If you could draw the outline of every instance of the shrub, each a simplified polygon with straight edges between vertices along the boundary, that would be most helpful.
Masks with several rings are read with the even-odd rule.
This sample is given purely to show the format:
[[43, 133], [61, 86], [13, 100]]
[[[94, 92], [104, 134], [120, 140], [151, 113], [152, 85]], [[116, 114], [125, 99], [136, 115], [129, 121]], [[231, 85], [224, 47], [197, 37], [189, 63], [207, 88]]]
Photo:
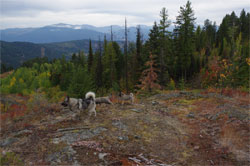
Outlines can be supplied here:
[[171, 78], [169, 83], [167, 87], [168, 87], [169, 90], [175, 90], [175, 81]]
[[182, 79], [180, 79], [178, 86], [180, 90], [184, 90], [185, 88], [185, 81], [183, 77]]
[[24, 165], [22, 161], [21, 160], [18, 155], [17, 155], [13, 152], [7, 152], [4, 154], [0, 153], [0, 165], [14, 165], [18, 166], [16, 165], [20, 166]]

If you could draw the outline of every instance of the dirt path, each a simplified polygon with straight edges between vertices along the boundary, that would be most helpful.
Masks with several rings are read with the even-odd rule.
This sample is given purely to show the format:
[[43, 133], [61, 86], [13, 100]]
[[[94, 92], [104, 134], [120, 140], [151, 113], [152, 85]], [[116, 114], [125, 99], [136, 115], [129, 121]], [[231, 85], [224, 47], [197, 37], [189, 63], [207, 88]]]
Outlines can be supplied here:
[[124, 105], [116, 104], [114, 106], [108, 105], [98, 105], [97, 110], [97, 117], [88, 117], [86, 112], [78, 116], [68, 110], [60, 111], [42, 112], [24, 116], [17, 120], [2, 123], [1, 127], [1, 143], [2, 158], [7, 163], [28, 165], [108, 165], [157, 165], [161, 166], [188, 165], [249, 165], [250, 160], [249, 153], [249, 100], [244, 97], [232, 98], [212, 93], [176, 92], [160, 94], [147, 98], [138, 99], [135, 105], [128, 104]]

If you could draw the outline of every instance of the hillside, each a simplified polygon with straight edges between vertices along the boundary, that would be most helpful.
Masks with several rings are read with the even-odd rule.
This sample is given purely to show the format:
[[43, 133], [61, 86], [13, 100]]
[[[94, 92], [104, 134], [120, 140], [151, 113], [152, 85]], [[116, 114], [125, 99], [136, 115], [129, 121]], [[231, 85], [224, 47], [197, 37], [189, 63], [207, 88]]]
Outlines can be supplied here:
[[[10, 42], [0, 41], [1, 49], [1, 62], [8, 65], [12, 66], [15, 68], [21, 65], [23, 62], [36, 57], [40, 57], [41, 55], [41, 48], [45, 48], [45, 56], [47, 56], [50, 60], [61, 57], [62, 55], [66, 55], [67, 56], [73, 54], [71, 53], [76, 53], [82, 50], [86, 53], [88, 52], [89, 44], [89, 40], [78, 40], [76, 41], [72, 41], [53, 43], [38, 44], [26, 42]], [[96, 50], [98, 41], [92, 41], [92, 46], [94, 51]]]
[[137, 98], [135, 104], [128, 104], [122, 105], [114, 101], [115, 105], [97, 105], [97, 117], [88, 117], [87, 112], [77, 113], [61, 107], [60, 103], [48, 103], [42, 94], [35, 94], [30, 98], [14, 95], [1, 96], [1, 105], [6, 109], [1, 109], [1, 138], [0, 145], [2, 153], [1, 160], [1, 165], [106, 165], [121, 165], [125, 166], [144, 165], [166, 166], [183, 165], [249, 165], [250, 160], [248, 144], [249, 138], [249, 101], [244, 94], [234, 93], [234, 95], [226, 96], [229, 93], [217, 93], [206, 91], [169, 91], [160, 93], [150, 97]]

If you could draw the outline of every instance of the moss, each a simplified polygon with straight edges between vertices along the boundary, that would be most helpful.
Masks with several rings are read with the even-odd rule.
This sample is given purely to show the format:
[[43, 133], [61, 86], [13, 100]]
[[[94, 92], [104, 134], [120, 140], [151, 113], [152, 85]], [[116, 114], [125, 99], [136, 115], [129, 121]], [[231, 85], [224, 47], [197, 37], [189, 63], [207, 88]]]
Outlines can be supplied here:
[[196, 100], [192, 100], [182, 99], [178, 101], [178, 103], [190, 105], [194, 103]]
[[24, 164], [23, 162], [20, 158], [20, 157], [13, 152], [7, 152], [7, 153], [3, 155], [1, 153], [0, 156], [0, 165], [8, 165], [23, 166]]
[[[63, 150], [63, 148], [64, 148], [68, 145], [64, 142], [60, 142], [59, 144], [50, 143], [50, 145], [46, 147], [49, 147], [49, 149], [46, 149], [46, 150], [48, 154], [52, 154], [56, 152], [59, 152]], [[52, 140], [49, 141], [52, 142]], [[42, 146], [41, 148], [43, 148]]]

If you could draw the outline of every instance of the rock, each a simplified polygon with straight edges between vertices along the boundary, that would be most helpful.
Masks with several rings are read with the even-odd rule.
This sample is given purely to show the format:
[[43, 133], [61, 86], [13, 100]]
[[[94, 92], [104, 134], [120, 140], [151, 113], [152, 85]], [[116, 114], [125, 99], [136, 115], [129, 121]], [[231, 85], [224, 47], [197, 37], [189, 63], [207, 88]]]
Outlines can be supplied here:
[[127, 126], [123, 123], [120, 121], [116, 121], [112, 122], [112, 125], [118, 128], [119, 129], [123, 130], [127, 130]]
[[130, 109], [130, 110], [138, 113], [142, 112], [142, 110], [140, 110], [133, 108], [134, 109]]
[[160, 104], [156, 101], [152, 101], [152, 105], [155, 105], [153, 106]]
[[62, 136], [57, 138], [55, 138], [51, 141], [54, 143], [65, 142], [68, 144], [71, 144], [80, 140], [88, 139], [98, 135], [102, 132], [107, 130], [107, 129], [102, 127], [98, 127], [96, 128], [91, 130], [89, 129], [83, 129], [75, 131], [75, 130], [64, 131]]
[[26, 130], [22, 130], [14, 134], [15, 137], [20, 136], [24, 134], [30, 134], [34, 132], [31, 130], [24, 129]]
[[104, 131], [107, 131], [107, 129], [103, 127], [98, 127], [93, 130], [92, 131], [92, 132], [94, 135], [95, 136], [99, 134]]
[[208, 119], [213, 121], [218, 119], [218, 118], [221, 114], [225, 114], [228, 115], [229, 118], [232, 119], [230, 118], [235, 118], [241, 120], [247, 119], [248, 118], [248, 114], [237, 110], [233, 108], [228, 108], [228, 109], [220, 111], [213, 115], [210, 115], [209, 114]]
[[163, 100], [167, 100], [173, 98], [179, 97], [181, 95], [179, 93], [175, 92], [174, 93], [164, 94], [158, 94], [152, 97]]
[[141, 137], [137, 135], [135, 135], [134, 138], [136, 139], [140, 139]]
[[141, 164], [141, 160], [134, 157], [129, 157], [128, 159], [133, 161], [138, 164]]
[[198, 150], [200, 147], [198, 146], [194, 146], [194, 150]]
[[5, 147], [10, 145], [13, 144], [13, 143], [18, 141], [18, 139], [17, 138], [9, 137], [5, 139], [0, 142], [0, 147]]
[[191, 112], [186, 116], [189, 118], [195, 118], [195, 114], [192, 112]]
[[124, 141], [128, 141], [128, 139], [129, 141], [128, 136], [118, 136], [118, 139]]
[[100, 153], [99, 152], [98, 157], [100, 160], [104, 160], [104, 157], [108, 155], [108, 153]]
[[248, 114], [237, 110], [235, 109], [228, 109], [230, 110], [225, 110], [225, 111], [228, 115], [229, 118], [235, 118], [240, 120], [244, 120], [244, 119], [248, 118]]
[[57, 165], [63, 162], [64, 161], [70, 162], [75, 164], [73, 165], [79, 165], [75, 157], [73, 156], [77, 153], [76, 152], [71, 146], [67, 146], [65, 147], [60, 151], [54, 153], [47, 156], [46, 160], [52, 164], [53, 165]]

